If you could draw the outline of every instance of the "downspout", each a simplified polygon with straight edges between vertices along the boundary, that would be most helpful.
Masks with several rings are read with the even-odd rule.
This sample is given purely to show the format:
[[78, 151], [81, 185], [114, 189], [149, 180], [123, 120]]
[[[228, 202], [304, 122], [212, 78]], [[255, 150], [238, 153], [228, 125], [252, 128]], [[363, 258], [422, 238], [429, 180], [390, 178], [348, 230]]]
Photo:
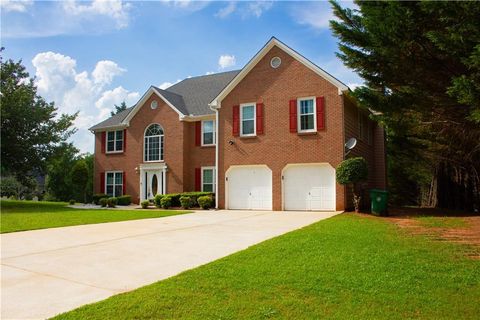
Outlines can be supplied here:
[[213, 104], [209, 104], [210, 109], [214, 111], [215, 111], [215, 209], [218, 209], [219, 196], [218, 195], [218, 175], [219, 177], [218, 170], [219, 148], [219, 143], [218, 145], [219, 139], [219, 133], [218, 135], [219, 129], [219, 119], [218, 106], [219, 105], [215, 106]]

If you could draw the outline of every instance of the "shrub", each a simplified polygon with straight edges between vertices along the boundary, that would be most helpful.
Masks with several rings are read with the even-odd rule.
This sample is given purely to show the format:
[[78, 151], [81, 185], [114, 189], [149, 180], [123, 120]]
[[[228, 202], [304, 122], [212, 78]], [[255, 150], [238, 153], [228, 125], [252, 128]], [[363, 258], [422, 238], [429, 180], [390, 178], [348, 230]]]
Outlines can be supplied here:
[[75, 200], [71, 199], [69, 202], [70, 205], [73, 205], [77, 202]]
[[193, 206], [193, 202], [191, 198], [192, 197], [187, 196], [181, 196], [180, 199], [180, 203], [183, 209], [188, 209]]
[[93, 195], [93, 200], [94, 204], [99, 205], [100, 203], [100, 199], [104, 198], [108, 198], [108, 195], [104, 194], [105, 193], [101, 193]]
[[142, 209], [148, 209], [149, 204], [150, 206], [150, 202], [149, 200], [145, 200], [141, 202], [141, 205]]
[[107, 205], [107, 199], [109, 198], [100, 198], [99, 201], [99, 205], [100, 203], [101, 207], [106, 207]]
[[161, 207], [165, 209], [169, 209], [172, 205], [172, 197], [168, 195], [166, 195], [162, 197], [161, 202]]
[[154, 203], [156, 207], [161, 208], [161, 199], [162, 199], [164, 195], [160, 194], [157, 194], [154, 199]]
[[115, 208], [117, 204], [117, 198], [113, 197], [107, 199], [107, 206], [111, 208]]
[[199, 197], [198, 198], [198, 203], [201, 208], [205, 210], [207, 210], [213, 207], [213, 198], [210, 196], [201, 196]]
[[131, 200], [131, 196], [129, 195], [125, 195], [117, 197], [117, 204], [120, 205], [125, 206], [130, 205], [132, 201]]
[[367, 179], [368, 175], [368, 167], [366, 161], [363, 157], [357, 157], [353, 158], [347, 159], [340, 163], [336, 169], [336, 179], [339, 184], [346, 185], [350, 185], [352, 189], [353, 196], [353, 200], [356, 212], [359, 212], [359, 209], [361, 197], [356, 193], [356, 184]]

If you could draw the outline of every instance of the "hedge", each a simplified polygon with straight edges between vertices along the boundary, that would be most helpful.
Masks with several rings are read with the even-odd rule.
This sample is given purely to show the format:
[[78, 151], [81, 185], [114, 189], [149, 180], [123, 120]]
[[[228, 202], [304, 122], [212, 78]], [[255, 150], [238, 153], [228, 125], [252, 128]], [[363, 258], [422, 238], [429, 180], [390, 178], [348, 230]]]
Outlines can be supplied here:
[[100, 203], [100, 199], [104, 198], [108, 198], [109, 196], [103, 193], [101, 193], [93, 195], [93, 200], [94, 204], [99, 205]]
[[119, 205], [126, 206], [131, 204], [132, 200], [131, 201], [132, 197], [129, 195], [125, 195], [117, 197], [117, 204]]

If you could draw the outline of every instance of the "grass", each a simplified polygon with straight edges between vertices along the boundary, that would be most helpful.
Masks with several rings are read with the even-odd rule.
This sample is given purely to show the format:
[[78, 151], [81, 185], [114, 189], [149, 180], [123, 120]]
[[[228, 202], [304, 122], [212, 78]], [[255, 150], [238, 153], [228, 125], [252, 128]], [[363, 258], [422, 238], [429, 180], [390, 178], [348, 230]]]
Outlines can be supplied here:
[[145, 210], [85, 209], [77, 209], [66, 207], [67, 203], [51, 202], [21, 201], [5, 200], [1, 200], [0, 229], [1, 233], [68, 226], [110, 222], [162, 217], [186, 213], [189, 211], [149, 210]]
[[425, 216], [423, 217], [419, 217], [415, 218], [420, 224], [421, 225], [428, 228], [463, 228], [467, 226], [467, 223], [462, 218], [456, 217], [441, 217], [429, 216]]
[[393, 224], [373, 218], [364, 218], [350, 214], [343, 214], [262, 243], [243, 251], [160, 282], [89, 305], [58, 316], [54, 319], [403, 319], [407, 318], [426, 319], [477, 319], [480, 312], [480, 261], [470, 260], [461, 255], [464, 247], [457, 244], [430, 241], [426, 237], [409, 235]]

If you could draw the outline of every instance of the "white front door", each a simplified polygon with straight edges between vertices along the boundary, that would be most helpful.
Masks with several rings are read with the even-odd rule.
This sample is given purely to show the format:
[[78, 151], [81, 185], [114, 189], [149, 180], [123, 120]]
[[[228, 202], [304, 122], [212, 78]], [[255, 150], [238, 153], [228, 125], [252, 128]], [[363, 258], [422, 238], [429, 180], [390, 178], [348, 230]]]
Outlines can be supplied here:
[[290, 165], [285, 168], [283, 173], [284, 205], [284, 210], [331, 210], [335, 210], [335, 169], [328, 164], [307, 164], [303, 165]]
[[163, 170], [141, 170], [141, 196], [142, 200], [152, 199], [158, 194], [165, 194], [165, 180], [164, 182], [165, 176]]
[[228, 170], [226, 175], [227, 181], [227, 205], [229, 209], [267, 210], [272, 210], [272, 171], [266, 166], [244, 166], [232, 167]]

